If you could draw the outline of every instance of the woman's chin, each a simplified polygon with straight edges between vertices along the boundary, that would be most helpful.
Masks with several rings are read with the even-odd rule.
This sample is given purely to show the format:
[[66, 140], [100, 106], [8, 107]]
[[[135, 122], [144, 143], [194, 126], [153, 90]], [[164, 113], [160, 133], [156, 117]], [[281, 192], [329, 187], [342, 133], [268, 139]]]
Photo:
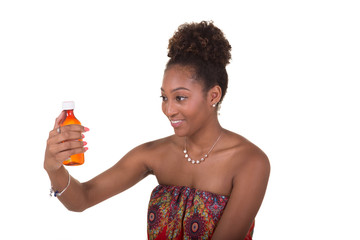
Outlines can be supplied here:
[[184, 137], [188, 135], [187, 131], [185, 131], [178, 129], [174, 129], [174, 134], [179, 137]]

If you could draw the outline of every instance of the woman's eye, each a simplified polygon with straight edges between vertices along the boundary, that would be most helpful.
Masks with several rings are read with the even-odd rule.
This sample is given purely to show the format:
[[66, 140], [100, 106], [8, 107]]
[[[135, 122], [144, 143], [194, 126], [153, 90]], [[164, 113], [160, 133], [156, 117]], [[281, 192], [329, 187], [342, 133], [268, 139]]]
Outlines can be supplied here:
[[[177, 101], [182, 101], [186, 99], [188, 97], [180, 96], [176, 96], [175, 99]], [[162, 98], [162, 101], [166, 101], [169, 99], [165, 96], [161, 95], [160, 98]]]
[[176, 99], [178, 101], [182, 101], [186, 99], [186, 97], [182, 96], [177, 96]]

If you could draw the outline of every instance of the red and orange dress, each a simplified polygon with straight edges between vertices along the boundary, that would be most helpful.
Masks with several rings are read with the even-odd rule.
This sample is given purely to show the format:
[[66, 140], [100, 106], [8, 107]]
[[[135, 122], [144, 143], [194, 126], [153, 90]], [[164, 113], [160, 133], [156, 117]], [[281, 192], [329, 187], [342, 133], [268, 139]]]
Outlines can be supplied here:
[[[158, 185], [152, 192], [149, 204], [148, 213], [148, 222], [147, 231], [148, 239], [154, 240], [173, 239], [171, 240], [193, 239], [206, 240], [211, 239], [212, 235], [228, 201], [229, 197], [188, 187], [180, 186], [176, 186]], [[253, 235], [254, 223], [253, 223], [245, 239], [246, 240], [251, 240]]]

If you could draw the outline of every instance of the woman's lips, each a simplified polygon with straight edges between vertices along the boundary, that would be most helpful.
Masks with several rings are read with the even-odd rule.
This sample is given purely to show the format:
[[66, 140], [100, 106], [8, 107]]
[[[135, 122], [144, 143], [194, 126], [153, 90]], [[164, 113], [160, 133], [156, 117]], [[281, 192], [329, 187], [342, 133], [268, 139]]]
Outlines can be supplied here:
[[183, 120], [170, 120], [172, 127], [176, 128], [180, 126], [182, 124]]

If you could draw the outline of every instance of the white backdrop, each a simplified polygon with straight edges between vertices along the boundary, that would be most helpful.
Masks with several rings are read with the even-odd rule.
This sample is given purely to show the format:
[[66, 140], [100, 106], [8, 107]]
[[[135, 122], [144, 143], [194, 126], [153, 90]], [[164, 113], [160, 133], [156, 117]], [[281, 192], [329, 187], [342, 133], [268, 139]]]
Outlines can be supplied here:
[[89, 146], [85, 165], [78, 167], [68, 167], [69, 172], [80, 181], [86, 181], [113, 165], [128, 151], [141, 143], [173, 134], [172, 128], [161, 112], [160, 88], [166, 57], [168, 40], [180, 24], [194, 21], [211, 20], [222, 29], [233, 47], [232, 61], [228, 67], [229, 88], [221, 109], [220, 119], [222, 126], [244, 136], [264, 150], [271, 162], [272, 169], [266, 197], [257, 217], [254, 240], [281, 239], [360, 239], [359, 226], [359, 157], [360, 116], [359, 110], [360, 22], [358, 1], [278, 1], [94, 1], [0, 1], [0, 136], [1, 158], [0, 191], [0, 239], [146, 239], [147, 206], [151, 191], [158, 184], [152, 175], [129, 190], [81, 213], [68, 212], [59, 201], [48, 197], [49, 180], [42, 166], [46, 140], [64, 100], [74, 100], [76, 104], [75, 115], [90, 129], [85, 138]]

